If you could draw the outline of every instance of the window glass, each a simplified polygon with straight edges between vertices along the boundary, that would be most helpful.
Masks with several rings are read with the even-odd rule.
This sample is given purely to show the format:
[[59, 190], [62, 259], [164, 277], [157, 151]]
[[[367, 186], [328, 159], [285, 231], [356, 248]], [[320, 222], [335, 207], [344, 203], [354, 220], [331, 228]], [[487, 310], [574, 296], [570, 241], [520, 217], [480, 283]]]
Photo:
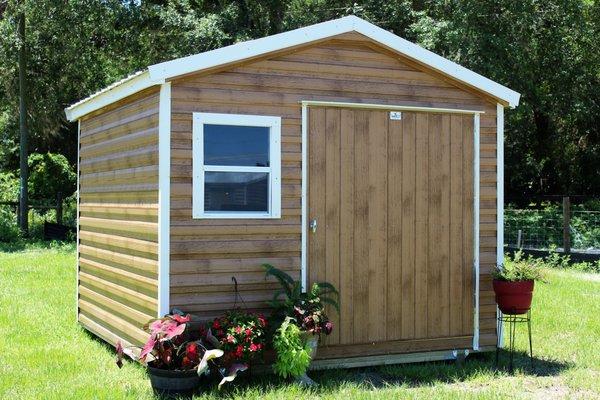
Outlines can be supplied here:
[[246, 166], [269, 167], [269, 127], [240, 126], [228, 125], [204, 124], [204, 161], [205, 165], [239, 166]]
[[205, 174], [205, 190], [204, 195], [206, 211], [244, 211], [265, 212], [269, 212], [268, 201], [269, 179], [268, 173], [230, 172], [207, 172]]

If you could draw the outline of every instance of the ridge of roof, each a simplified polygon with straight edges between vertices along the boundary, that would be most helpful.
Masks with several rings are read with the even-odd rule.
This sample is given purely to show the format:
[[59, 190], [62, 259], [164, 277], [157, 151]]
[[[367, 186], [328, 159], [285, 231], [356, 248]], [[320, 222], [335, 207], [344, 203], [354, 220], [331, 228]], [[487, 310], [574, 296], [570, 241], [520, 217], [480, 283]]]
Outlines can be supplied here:
[[519, 104], [520, 94], [504, 86], [379, 27], [355, 16], [347, 16], [340, 18], [261, 38], [238, 43], [228, 46], [152, 65], [125, 78], [73, 104], [65, 109], [67, 119], [74, 121], [91, 112], [149, 87], [160, 84], [175, 77], [253, 58], [276, 51], [317, 41], [352, 31], [359, 33], [392, 50], [427, 66], [441, 73], [506, 102], [512, 109]]

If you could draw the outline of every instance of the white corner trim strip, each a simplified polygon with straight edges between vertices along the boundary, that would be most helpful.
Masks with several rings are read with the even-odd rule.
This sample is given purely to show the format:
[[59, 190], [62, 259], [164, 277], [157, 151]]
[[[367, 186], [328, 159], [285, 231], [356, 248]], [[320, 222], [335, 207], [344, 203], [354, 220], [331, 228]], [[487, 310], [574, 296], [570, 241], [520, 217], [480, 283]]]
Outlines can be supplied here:
[[162, 83], [160, 90], [159, 109], [159, 156], [159, 174], [158, 178], [159, 182], [158, 215], [158, 262], [159, 266], [158, 275], [158, 317], [161, 317], [170, 312], [170, 200], [170, 167], [171, 105], [171, 82]]
[[302, 139], [301, 149], [302, 153], [301, 170], [302, 177], [301, 190], [301, 227], [302, 231], [301, 238], [301, 277], [302, 291], [306, 292], [308, 283], [307, 278], [308, 258], [307, 249], [307, 236], [308, 202], [307, 194], [308, 188], [308, 134], [308, 105], [302, 102], [302, 134]]
[[76, 212], [76, 282], [75, 310], [76, 314], [76, 318], [79, 323], [79, 300], [80, 256], [80, 138], [81, 124], [78, 120], [77, 127], [77, 169]]
[[[501, 104], [497, 104], [497, 182], [497, 265], [502, 265], [504, 261], [504, 177], [504, 108]], [[503, 330], [497, 329], [501, 332], [497, 339], [497, 346], [501, 348], [504, 346]], [[497, 310], [497, 318], [501, 317], [501, 313], [498, 307]], [[503, 322], [498, 322], [499, 324]]]
[[473, 262], [474, 266], [473, 270], [474, 274], [474, 321], [473, 350], [479, 350], [479, 298], [480, 282], [479, 278], [480, 266], [480, 258], [479, 254], [480, 242], [479, 235], [480, 227], [480, 114], [474, 114], [474, 155], [473, 163], [474, 175], [474, 216], [473, 220], [474, 226], [473, 233], [474, 257]]

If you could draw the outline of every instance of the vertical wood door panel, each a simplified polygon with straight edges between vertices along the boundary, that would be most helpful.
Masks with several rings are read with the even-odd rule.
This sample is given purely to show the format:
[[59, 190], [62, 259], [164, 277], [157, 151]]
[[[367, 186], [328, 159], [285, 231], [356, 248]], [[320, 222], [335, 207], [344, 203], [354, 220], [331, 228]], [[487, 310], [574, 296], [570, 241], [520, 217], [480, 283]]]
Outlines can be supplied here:
[[334, 334], [324, 339], [327, 346], [419, 339], [472, 336], [473, 184], [473, 121], [472, 116], [403, 112], [401, 120], [390, 120], [388, 111], [310, 107], [308, 130], [309, 167], [308, 220], [317, 219], [317, 232], [308, 231], [308, 275], [310, 284], [326, 279], [340, 289], [340, 315], [328, 306], [327, 311], [335, 326]]

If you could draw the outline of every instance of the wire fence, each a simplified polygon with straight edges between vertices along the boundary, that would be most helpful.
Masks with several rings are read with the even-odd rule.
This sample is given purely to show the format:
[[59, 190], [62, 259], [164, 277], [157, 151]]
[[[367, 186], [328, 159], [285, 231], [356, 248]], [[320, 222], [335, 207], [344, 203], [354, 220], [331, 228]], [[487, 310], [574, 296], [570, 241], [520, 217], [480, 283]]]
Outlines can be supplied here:
[[600, 211], [592, 210], [584, 210], [579, 206], [572, 210], [567, 201], [567, 207], [551, 206], [543, 209], [523, 208], [515, 208], [507, 207], [505, 211], [505, 219], [504, 232], [506, 245], [525, 249], [544, 250], [570, 251], [600, 254]]

